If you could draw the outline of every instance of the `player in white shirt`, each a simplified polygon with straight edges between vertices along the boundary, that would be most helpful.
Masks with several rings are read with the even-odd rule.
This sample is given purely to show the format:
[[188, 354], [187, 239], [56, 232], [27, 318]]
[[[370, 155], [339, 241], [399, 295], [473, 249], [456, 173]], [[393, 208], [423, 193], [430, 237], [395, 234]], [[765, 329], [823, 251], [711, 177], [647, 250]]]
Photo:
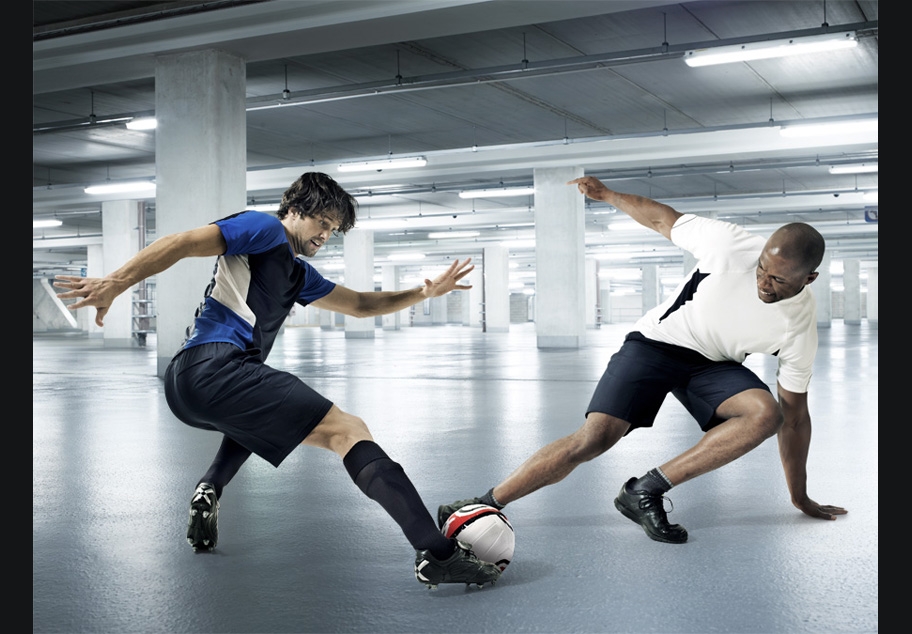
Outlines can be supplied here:
[[[580, 464], [603, 454], [634, 428], [651, 426], [665, 397], [671, 392], [691, 413], [705, 432], [698, 444], [638, 478], [631, 478], [622, 486], [614, 505], [623, 515], [640, 524], [651, 539], [668, 543], [685, 543], [689, 534], [681, 525], [669, 523], [663, 505], [664, 494], [672, 488], [739, 458], [778, 433], [779, 451], [793, 505], [811, 517], [832, 520], [848, 511], [839, 507], [819, 504], [808, 496], [806, 467], [811, 431], [807, 395], [817, 343], [815, 299], [808, 285], [816, 279], [825, 248], [823, 237], [810, 225], [795, 222], [779, 228], [766, 240], [730, 223], [677, 212], [671, 207], [645, 197], [615, 192], [593, 177], [583, 177], [569, 182], [591, 199], [609, 203], [643, 225], [658, 232], [697, 258], [697, 266], [667, 300], [640, 318], [617, 353], [612, 356], [587, 409], [585, 422], [579, 430], [540, 449], [504, 480], [482, 496], [438, 507], [438, 525], [465, 503], [484, 503], [498, 508], [565, 478]], [[770, 354], [778, 358], [777, 401], [766, 384], [742, 363], [750, 353]]]

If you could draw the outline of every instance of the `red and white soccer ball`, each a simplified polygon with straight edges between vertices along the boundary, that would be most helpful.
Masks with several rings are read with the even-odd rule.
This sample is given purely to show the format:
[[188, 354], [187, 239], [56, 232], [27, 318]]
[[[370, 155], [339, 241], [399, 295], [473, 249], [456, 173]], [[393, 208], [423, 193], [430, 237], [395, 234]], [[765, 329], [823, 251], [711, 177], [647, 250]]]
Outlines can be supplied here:
[[499, 510], [493, 507], [481, 504], [473, 504], [462, 507], [452, 514], [444, 524], [442, 531], [445, 536], [471, 545], [471, 549], [480, 560], [494, 564], [503, 572], [512, 559], [515, 545], [515, 532], [507, 517]]

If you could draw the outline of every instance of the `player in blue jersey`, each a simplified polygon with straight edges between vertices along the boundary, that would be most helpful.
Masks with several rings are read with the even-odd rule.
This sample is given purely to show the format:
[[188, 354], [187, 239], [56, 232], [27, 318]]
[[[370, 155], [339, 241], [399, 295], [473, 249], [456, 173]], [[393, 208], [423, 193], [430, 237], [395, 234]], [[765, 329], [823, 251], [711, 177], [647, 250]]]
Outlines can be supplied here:
[[443, 536], [404, 470], [377, 445], [363, 420], [344, 411], [291, 374], [272, 368], [265, 363], [279, 330], [295, 304], [310, 305], [359, 318], [394, 313], [424, 300], [471, 287], [457, 283], [473, 269], [470, 260], [456, 261], [434, 280], [425, 280], [424, 286], [402, 291], [360, 293], [324, 279], [303, 257], [313, 257], [333, 235], [351, 230], [356, 220], [356, 201], [334, 180], [323, 173], [304, 173], [284, 193], [277, 216], [246, 210], [201, 227], [157, 239], [116, 271], [100, 279], [58, 275], [54, 285], [67, 290], [58, 294], [61, 299], [79, 299], [68, 308], [96, 307], [99, 327], [113, 300], [130, 287], [188, 257], [217, 257], [215, 272], [183, 344], [165, 371], [164, 384], [166, 399], [174, 415], [189, 425], [223, 434], [223, 441], [211, 466], [198, 483], [191, 500], [187, 538], [194, 550], [210, 551], [217, 545], [219, 500], [221, 492], [253, 452], [277, 467], [301, 443], [337, 452], [355, 484], [397, 522], [416, 553], [414, 572], [418, 580], [433, 588], [439, 583], [492, 584], [501, 575], [497, 566], [479, 561], [467, 546]]
[[[619, 351], [611, 357], [588, 406], [582, 428], [541, 448], [503, 481], [481, 496], [438, 507], [438, 523], [442, 526], [451, 513], [465, 504], [484, 503], [498, 508], [566, 477], [580, 464], [602, 455], [633, 429], [651, 426], [666, 396], [673, 393], [706, 432], [694, 447], [623, 485], [613, 503], [623, 515], [640, 525], [651, 539], [668, 543], [685, 543], [689, 535], [681, 525], [669, 523], [663, 505], [664, 494], [675, 486], [734, 461], [777, 433], [782, 465], [793, 505], [811, 517], [833, 520], [847, 511], [839, 507], [819, 504], [808, 496], [806, 466], [812, 427], [806, 398], [817, 345], [816, 304], [808, 285], [814, 281], [826, 247], [822, 236], [806, 223], [791, 223], [777, 229], [767, 240], [726, 222], [681, 213], [650, 198], [614, 192], [593, 176], [570, 180], [587, 197], [610, 204], [697, 257], [697, 266], [671, 296], [637, 321]], [[771, 354], [778, 358], [777, 386], [778, 403], [765, 383], [742, 364], [749, 353]]]

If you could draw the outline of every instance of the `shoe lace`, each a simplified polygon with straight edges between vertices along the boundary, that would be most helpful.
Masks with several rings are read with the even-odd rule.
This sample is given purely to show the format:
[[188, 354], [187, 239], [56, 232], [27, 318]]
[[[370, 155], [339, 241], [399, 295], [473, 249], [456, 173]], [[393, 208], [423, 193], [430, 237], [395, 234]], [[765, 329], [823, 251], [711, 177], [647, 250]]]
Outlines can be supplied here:
[[[646, 509], [654, 507], [657, 503], [661, 505], [663, 512], [668, 513], [672, 512], [674, 508], [672, 500], [668, 497], [664, 495], [650, 495], [642, 497], [639, 503], [641, 508]], [[670, 508], [665, 509], [665, 502], [667, 502]]]
[[213, 506], [212, 500], [210, 499], [209, 494], [214, 492], [210, 489], [203, 489], [201, 488], [196, 491], [191, 503], [195, 503], [203, 501], [209, 505], [210, 507]]

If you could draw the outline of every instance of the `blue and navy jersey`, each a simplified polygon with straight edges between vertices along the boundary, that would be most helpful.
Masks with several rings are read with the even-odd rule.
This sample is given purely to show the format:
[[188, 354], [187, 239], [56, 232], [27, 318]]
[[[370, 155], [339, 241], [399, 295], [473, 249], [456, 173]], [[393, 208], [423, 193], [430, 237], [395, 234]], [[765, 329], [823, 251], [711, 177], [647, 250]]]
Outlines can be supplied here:
[[265, 360], [281, 327], [295, 303], [306, 305], [327, 295], [335, 286], [301, 258], [296, 257], [287, 239], [284, 227], [277, 217], [254, 211], [245, 211], [215, 221], [227, 243], [227, 251], [217, 259], [213, 276], [181, 349], [213, 342], [228, 342], [246, 350], [258, 350], [261, 358]]

